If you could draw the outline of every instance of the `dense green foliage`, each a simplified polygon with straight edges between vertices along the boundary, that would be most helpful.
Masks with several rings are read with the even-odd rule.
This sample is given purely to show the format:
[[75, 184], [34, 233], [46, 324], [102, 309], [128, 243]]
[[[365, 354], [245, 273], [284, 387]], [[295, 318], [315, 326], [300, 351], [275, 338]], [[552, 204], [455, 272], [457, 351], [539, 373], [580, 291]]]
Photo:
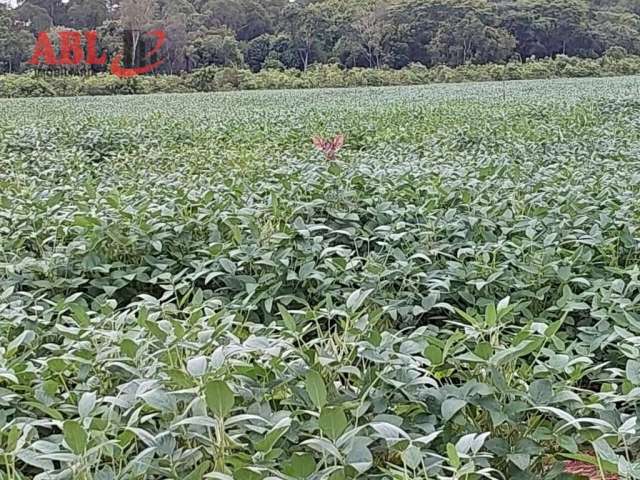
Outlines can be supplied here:
[[0, 12], [0, 72], [22, 71], [33, 50], [35, 32], [50, 30], [55, 33], [61, 29], [98, 30], [103, 47], [111, 56], [123, 48], [123, 29], [146, 31], [158, 27], [166, 32], [169, 40], [163, 51], [165, 63], [160, 71], [172, 73], [208, 66], [245, 66], [255, 71], [267, 68], [294, 68], [304, 70], [316, 63], [338, 64], [344, 67], [401, 68], [412, 63], [420, 63], [426, 66], [501, 63], [510, 59], [545, 58], [561, 54], [592, 58], [601, 56], [611, 47], [633, 55], [640, 54], [640, 8], [636, 0], [401, 0], [123, 0], [116, 2], [104, 0], [20, 0], [18, 9]]
[[475, 82], [497, 80], [513, 80], [616, 76], [640, 74], [640, 57], [618, 57], [614, 55], [607, 55], [599, 59], [585, 59], [561, 56], [552, 59], [485, 65], [465, 65], [452, 68], [445, 66], [428, 68], [420, 64], [413, 64], [400, 70], [358, 68], [344, 69], [331, 65], [316, 65], [305, 71], [291, 69], [282, 71], [270, 69], [254, 73], [249, 70], [232, 67], [208, 67], [197, 70], [191, 74], [147, 76], [122, 79], [112, 75], [102, 74], [85, 76], [69, 75], [58, 76], [38, 74], [22, 75], [0, 75], [0, 97], [28, 97], [129, 94], [206, 92], [240, 90], [329, 88], [379, 86], [423, 85], [433, 83]]
[[[639, 77], [601, 80], [567, 80], [372, 89], [228, 93], [96, 98], [0, 99], [0, 478], [73, 479], [306, 479], [384, 478], [389, 479], [567, 479], [561, 472], [566, 458], [581, 458], [628, 479], [640, 479], [638, 405], [640, 397], [640, 272]], [[346, 145], [335, 162], [327, 162], [311, 146], [312, 135], [346, 134]]]

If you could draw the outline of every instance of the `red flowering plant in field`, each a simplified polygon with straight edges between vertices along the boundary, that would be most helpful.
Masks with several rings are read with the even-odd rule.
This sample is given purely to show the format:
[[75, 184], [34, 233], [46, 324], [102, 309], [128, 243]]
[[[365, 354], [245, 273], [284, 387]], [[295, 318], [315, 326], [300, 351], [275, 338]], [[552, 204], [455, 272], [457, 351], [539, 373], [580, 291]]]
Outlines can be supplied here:
[[326, 160], [331, 161], [335, 160], [337, 154], [340, 149], [344, 146], [345, 138], [343, 134], [339, 134], [333, 139], [325, 139], [320, 136], [314, 136], [312, 139], [313, 145], [324, 154]]

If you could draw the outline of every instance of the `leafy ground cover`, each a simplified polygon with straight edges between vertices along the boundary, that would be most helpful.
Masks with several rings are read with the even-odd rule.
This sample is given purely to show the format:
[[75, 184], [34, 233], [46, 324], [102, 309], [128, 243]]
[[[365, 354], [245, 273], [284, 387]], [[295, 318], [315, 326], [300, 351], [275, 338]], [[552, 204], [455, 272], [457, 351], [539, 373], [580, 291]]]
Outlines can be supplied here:
[[[372, 89], [0, 100], [0, 479], [332, 479], [554, 479], [586, 471], [600, 478], [640, 478], [638, 419], [640, 392], [640, 290], [639, 248], [640, 199], [640, 77]], [[315, 134], [330, 138], [344, 132], [346, 141], [335, 162], [327, 162], [310, 141]]]

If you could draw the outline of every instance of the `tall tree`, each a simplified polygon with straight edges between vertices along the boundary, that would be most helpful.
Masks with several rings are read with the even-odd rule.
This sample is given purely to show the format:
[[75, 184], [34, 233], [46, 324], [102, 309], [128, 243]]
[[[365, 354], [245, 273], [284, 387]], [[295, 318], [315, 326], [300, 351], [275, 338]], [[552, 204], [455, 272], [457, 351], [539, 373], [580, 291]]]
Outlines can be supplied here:
[[186, 16], [181, 13], [166, 16], [162, 22], [167, 39], [162, 56], [165, 60], [165, 69], [168, 69], [169, 73], [173, 73], [181, 70], [187, 67], [186, 63], [188, 39]]
[[262, 67], [267, 57], [272, 50], [272, 35], [264, 34], [248, 42], [244, 53], [245, 63], [255, 72], [259, 71]]
[[120, 20], [124, 29], [131, 32], [132, 49], [131, 60], [132, 65], [136, 65], [137, 60], [137, 53], [141, 36], [147, 31], [153, 27], [159, 8], [156, 0], [123, 0], [120, 4]]
[[103, 0], [71, 0], [67, 5], [67, 13], [68, 21], [67, 25], [79, 29], [87, 29], [94, 30], [107, 20], [109, 13], [107, 3]]
[[4, 9], [0, 9], [0, 71], [11, 73], [20, 69], [21, 64], [29, 55], [30, 51], [33, 47], [34, 39], [33, 35], [20, 24], [15, 21], [13, 12]]
[[474, 63], [501, 62], [508, 59], [516, 47], [515, 37], [505, 30], [485, 24], [480, 16], [470, 11], [461, 19], [447, 23], [443, 23], [437, 31], [428, 48], [433, 63], [445, 63], [454, 66], [473, 62]]
[[49, 30], [53, 26], [53, 21], [52, 19], [45, 9], [39, 6], [28, 3], [24, 3], [15, 10], [15, 18], [26, 26], [32, 33], [36, 34], [40, 32]]
[[326, 51], [324, 47], [326, 46], [326, 36], [329, 16], [327, 10], [323, 10], [321, 2], [318, 2], [305, 4], [296, 2], [292, 2], [283, 12], [283, 22], [287, 33], [295, 46], [302, 69], [306, 71], [311, 62], [319, 60]]
[[188, 56], [192, 59], [196, 66], [201, 67], [209, 65], [226, 66], [239, 66], [243, 63], [243, 58], [239, 43], [230, 29], [225, 28], [201, 31], [193, 34], [188, 47]]
[[629, 53], [636, 54], [640, 54], [640, 16], [633, 13], [626, 12], [606, 11], [597, 14], [596, 21], [593, 27], [598, 44], [597, 49], [597, 54], [602, 54], [608, 49], [614, 47], [622, 47]]
[[66, 12], [65, 3], [61, 0], [24, 0], [21, 4], [21, 8], [30, 6], [42, 8], [48, 15], [54, 25], [62, 25], [66, 19]]
[[382, 60], [382, 46], [387, 27], [387, 20], [388, 8], [386, 3], [382, 1], [378, 1], [364, 10], [357, 16], [353, 26], [360, 44], [362, 50], [368, 62], [369, 68], [380, 68]]
[[506, 4], [502, 5], [503, 24], [517, 39], [519, 53], [524, 58], [532, 56], [550, 56], [558, 54], [577, 55], [588, 55], [594, 52], [594, 39], [589, 24], [590, 13], [586, 2], [582, 0], [564, 0], [560, 2], [553, 2], [546, 0], [521, 0], [512, 5]]

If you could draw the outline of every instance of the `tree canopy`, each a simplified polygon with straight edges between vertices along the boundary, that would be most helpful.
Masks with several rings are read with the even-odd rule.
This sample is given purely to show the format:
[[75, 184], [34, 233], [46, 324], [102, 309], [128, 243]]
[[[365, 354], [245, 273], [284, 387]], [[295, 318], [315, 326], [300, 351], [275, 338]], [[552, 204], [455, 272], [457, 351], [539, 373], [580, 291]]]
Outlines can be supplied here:
[[599, 57], [612, 48], [631, 54], [640, 54], [640, 4], [634, 0], [420, 0], [124, 0], [118, 2], [105, 0], [21, 0], [15, 9], [0, 9], [0, 71], [18, 71], [25, 68], [38, 32], [64, 29], [99, 30], [102, 48], [111, 53], [122, 47], [123, 29], [163, 28], [168, 36], [164, 48], [164, 71], [174, 73], [203, 66], [247, 66], [255, 71], [267, 68], [296, 68], [304, 70], [317, 63], [337, 64], [343, 67], [398, 68], [414, 63], [430, 66], [442, 64], [452, 66], [471, 63], [488, 63], [535, 57], [552, 57], [559, 54], [586, 57]]

